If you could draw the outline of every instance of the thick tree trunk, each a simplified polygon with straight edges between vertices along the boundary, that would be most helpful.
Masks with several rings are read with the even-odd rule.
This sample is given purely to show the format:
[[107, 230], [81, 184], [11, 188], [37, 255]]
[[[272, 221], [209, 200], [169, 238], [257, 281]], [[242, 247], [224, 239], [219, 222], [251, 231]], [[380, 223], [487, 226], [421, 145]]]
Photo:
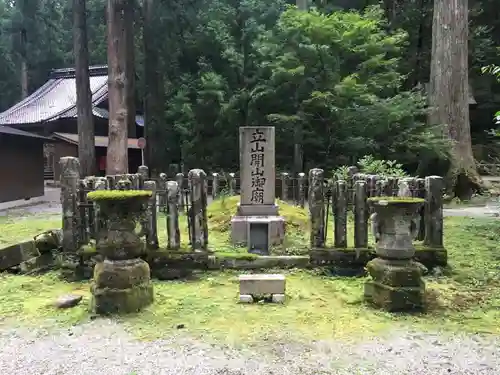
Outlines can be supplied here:
[[21, 99], [27, 98], [28, 94], [28, 75], [27, 52], [27, 34], [26, 29], [23, 28], [20, 33], [20, 52], [21, 60], [20, 65], [21, 75], [20, 79], [21, 87]]
[[73, 27], [75, 66], [76, 88], [77, 99], [76, 103], [77, 111], [78, 139], [78, 152], [82, 176], [90, 176], [95, 174], [96, 168], [94, 126], [92, 110], [92, 95], [90, 87], [89, 68], [89, 57], [86, 24], [86, 0], [73, 0], [74, 23]]
[[106, 173], [112, 175], [128, 173], [128, 131], [127, 127], [128, 121], [126, 86], [127, 79], [126, 75], [125, 62], [123, 58], [126, 54], [126, 41], [125, 24], [126, 20], [125, 13], [127, 8], [126, 3], [127, 0], [108, 0], [107, 5], [108, 51], [108, 90], [109, 112], [109, 130], [108, 132], [109, 142], [107, 150]]
[[[297, 176], [298, 173], [303, 172], [303, 155], [302, 132], [302, 123], [296, 123], [294, 130], [294, 141], [293, 162], [293, 166], [294, 176]], [[303, 11], [307, 11], [309, 2], [308, 0], [296, 0], [296, 5], [298, 9]]]
[[468, 53], [468, 0], [434, 0], [431, 72], [429, 94], [430, 103], [432, 107], [429, 119], [431, 123], [446, 125], [447, 135], [453, 143], [451, 163], [447, 178], [449, 191], [462, 199], [470, 199], [474, 190], [478, 188], [480, 181], [472, 151], [469, 116]]
[[160, 147], [165, 147], [165, 145], [160, 145], [162, 138], [158, 132], [163, 114], [163, 83], [161, 71], [159, 64], [158, 51], [158, 47], [155, 41], [155, 27], [157, 19], [154, 12], [157, 4], [157, 0], [145, 0], [143, 5], [144, 23], [143, 39], [144, 47], [144, 70], [145, 84], [144, 97], [145, 119], [145, 126], [146, 148], [145, 152], [146, 162], [152, 171], [160, 167], [160, 163], [154, 155], [163, 155], [165, 152], [154, 152]]
[[126, 88], [127, 106], [129, 115], [127, 119], [128, 136], [132, 138], [136, 138], [136, 123], [135, 119], [136, 109], [136, 102], [135, 92], [136, 88], [135, 71], [134, 28], [134, 22], [135, 0], [128, 0], [126, 5], [127, 9], [125, 13], [125, 27], [126, 40], [125, 61], [126, 77], [127, 77], [125, 90]]

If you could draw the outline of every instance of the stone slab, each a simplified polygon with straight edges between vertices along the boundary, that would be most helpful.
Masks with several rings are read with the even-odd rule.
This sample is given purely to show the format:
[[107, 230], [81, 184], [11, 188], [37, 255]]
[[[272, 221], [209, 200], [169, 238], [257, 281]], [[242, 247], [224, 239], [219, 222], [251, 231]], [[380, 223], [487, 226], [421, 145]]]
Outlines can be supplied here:
[[238, 204], [236, 216], [279, 216], [279, 207], [277, 204], [267, 205], [246, 205]]
[[375, 306], [390, 312], [405, 311], [420, 310], [425, 307], [425, 285], [423, 284], [419, 287], [393, 287], [372, 281], [365, 282], [364, 296], [365, 300]]
[[0, 271], [3, 271], [7, 269], [18, 265], [25, 261], [38, 256], [41, 255], [36, 246], [35, 241], [30, 240], [0, 249]]
[[240, 295], [252, 295], [281, 294], [285, 294], [285, 288], [286, 280], [284, 275], [278, 274], [253, 274], [251, 275], [239, 275], [239, 281]]

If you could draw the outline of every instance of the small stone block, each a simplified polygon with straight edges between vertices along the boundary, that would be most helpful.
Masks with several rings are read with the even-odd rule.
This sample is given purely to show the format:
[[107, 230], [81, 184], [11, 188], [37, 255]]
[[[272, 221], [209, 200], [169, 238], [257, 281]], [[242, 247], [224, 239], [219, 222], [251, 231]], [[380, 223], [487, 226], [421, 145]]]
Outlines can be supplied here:
[[74, 307], [80, 303], [82, 301], [83, 297], [82, 295], [68, 294], [70, 295], [64, 295], [60, 297], [55, 301], [54, 306], [61, 309]]
[[250, 295], [240, 294], [239, 298], [239, 302], [241, 303], [245, 303], [249, 304], [253, 303], [253, 299], [252, 295]]
[[285, 276], [281, 274], [244, 274], [246, 275], [239, 275], [240, 295], [248, 295], [285, 294]]
[[18, 265], [25, 261], [38, 256], [41, 255], [36, 247], [35, 241], [29, 241], [20, 243], [0, 249], [0, 271], [3, 271], [7, 269]]
[[285, 302], [285, 295], [283, 294], [273, 294], [272, 297], [272, 302], [275, 303], [281, 303], [281, 304]]

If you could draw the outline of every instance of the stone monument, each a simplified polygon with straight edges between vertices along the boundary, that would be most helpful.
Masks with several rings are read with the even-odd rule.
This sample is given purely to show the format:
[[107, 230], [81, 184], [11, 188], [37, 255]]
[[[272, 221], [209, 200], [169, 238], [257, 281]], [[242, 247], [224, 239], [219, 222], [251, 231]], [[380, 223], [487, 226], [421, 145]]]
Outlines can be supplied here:
[[265, 255], [269, 253], [269, 247], [282, 244], [285, 232], [285, 219], [279, 215], [279, 209], [275, 199], [275, 127], [239, 127], [240, 164], [240, 202], [236, 214], [231, 221], [231, 238], [233, 243], [248, 246], [249, 252]]

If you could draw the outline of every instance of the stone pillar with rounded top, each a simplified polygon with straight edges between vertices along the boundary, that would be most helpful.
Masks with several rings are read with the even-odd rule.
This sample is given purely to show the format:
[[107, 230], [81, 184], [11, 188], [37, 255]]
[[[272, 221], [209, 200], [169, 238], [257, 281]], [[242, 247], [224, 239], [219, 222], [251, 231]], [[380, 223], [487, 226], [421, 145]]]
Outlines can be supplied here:
[[250, 252], [260, 254], [268, 254], [271, 246], [283, 244], [285, 232], [285, 219], [279, 215], [279, 209], [276, 203], [275, 192], [276, 169], [275, 162], [275, 127], [263, 127], [239, 127], [240, 164], [240, 203], [236, 212], [231, 221], [231, 238], [233, 243], [247, 246]]
[[374, 197], [367, 200], [376, 213], [372, 215], [374, 234], [378, 239], [376, 247], [376, 258], [368, 263], [366, 268], [371, 278], [365, 285], [365, 299], [377, 306], [389, 311], [399, 311], [419, 309], [424, 306], [425, 285], [422, 276], [423, 266], [412, 259], [415, 253], [415, 249], [412, 242], [418, 230], [415, 224], [415, 218], [418, 214], [419, 210], [424, 203], [424, 199], [407, 197]]
[[100, 210], [107, 218], [107, 225], [100, 234], [96, 245], [97, 251], [104, 256], [104, 261], [97, 264], [94, 269], [94, 279], [91, 287], [92, 297], [92, 309], [98, 314], [130, 313], [139, 311], [153, 302], [153, 288], [150, 277], [150, 269], [148, 264], [140, 258], [145, 249], [145, 244], [135, 230], [141, 214], [146, 208], [152, 192], [140, 190], [106, 190], [88, 193], [88, 199], [96, 202]]

